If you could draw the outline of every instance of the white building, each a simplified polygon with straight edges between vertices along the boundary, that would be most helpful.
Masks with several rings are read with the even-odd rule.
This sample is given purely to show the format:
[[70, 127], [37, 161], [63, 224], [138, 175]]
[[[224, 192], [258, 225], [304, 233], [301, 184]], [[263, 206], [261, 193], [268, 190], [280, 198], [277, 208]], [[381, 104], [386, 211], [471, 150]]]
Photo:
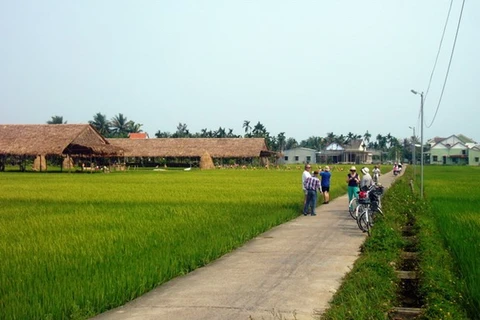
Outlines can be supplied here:
[[283, 151], [283, 156], [278, 160], [279, 164], [302, 164], [309, 163], [313, 164], [317, 163], [316, 160], [316, 155], [317, 151], [313, 149], [307, 148], [300, 147], [292, 149]]

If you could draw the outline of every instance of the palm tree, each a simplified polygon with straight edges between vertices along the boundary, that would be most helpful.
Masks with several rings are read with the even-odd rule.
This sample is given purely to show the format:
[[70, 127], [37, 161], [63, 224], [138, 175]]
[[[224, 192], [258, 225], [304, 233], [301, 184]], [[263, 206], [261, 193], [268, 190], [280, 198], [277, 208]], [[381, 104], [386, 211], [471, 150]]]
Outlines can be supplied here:
[[341, 145], [344, 145], [346, 140], [346, 138], [342, 133], [341, 135], [336, 137], [336, 141], [334, 141]]
[[139, 133], [144, 131], [140, 128], [144, 125], [142, 124], [136, 123], [133, 121], [129, 121], [128, 124], [128, 132], [131, 133]]
[[228, 130], [227, 137], [230, 138], [235, 138], [240, 137], [238, 136], [233, 133], [233, 129], [229, 128]]
[[218, 138], [225, 138], [226, 136], [226, 132], [224, 128], [220, 127], [219, 128], [215, 133], [215, 137]]
[[110, 124], [108, 120], [107, 119], [106, 115], [104, 115], [99, 112], [93, 116], [93, 120], [89, 121], [89, 124], [96, 128], [99, 133], [105, 137], [109, 137], [110, 133]]
[[322, 149], [323, 141], [322, 143], [323, 139], [320, 137], [316, 136], [312, 136], [305, 140], [301, 141], [300, 146], [317, 150], [321, 150]]
[[155, 134], [156, 137], [159, 138], [170, 138], [171, 136], [172, 135], [168, 132], [161, 132], [159, 129]]
[[67, 122], [68, 121], [63, 122], [63, 116], [56, 116], [56, 115], [51, 117], [51, 120], [49, 120], [45, 123], [50, 124], [66, 124]]
[[254, 127], [252, 131], [254, 137], [267, 137], [267, 133], [266, 129], [263, 124], [260, 123], [260, 120]]
[[278, 150], [282, 152], [285, 149], [286, 145], [286, 141], [285, 132], [282, 132], [278, 134], [277, 139], [278, 146]]
[[294, 138], [290, 137], [286, 140], [285, 149], [287, 150], [292, 149], [298, 147], [298, 143]]
[[391, 134], [389, 132], [386, 137], [386, 140], [389, 145], [389, 147], [390, 149], [393, 145], [392, 138], [393, 138]]
[[249, 133], [252, 128], [250, 125], [250, 121], [246, 120], [244, 120], [243, 127], [245, 130], [245, 137], [249, 137], [250, 135]]
[[177, 138], [185, 138], [190, 136], [189, 130], [187, 128], [187, 124], [178, 123], [180, 124], [177, 126], [177, 130], [172, 136], [172, 137]]
[[337, 140], [336, 136], [333, 132], [329, 132], [327, 133], [326, 142], [328, 144], [330, 144], [336, 141]]
[[371, 135], [368, 130], [367, 130], [363, 136], [364, 140], [365, 141], [368, 146], [370, 141]]
[[345, 144], [351, 143], [350, 142], [354, 139], [355, 139], [356, 136], [351, 132], [348, 132], [347, 136], [345, 140]]
[[200, 137], [204, 138], [208, 136], [207, 134], [208, 130], [207, 128], [203, 128], [205, 129], [201, 129], [201, 132]]
[[129, 122], [125, 116], [121, 113], [117, 114], [119, 115], [113, 117], [110, 122], [111, 127], [111, 131], [115, 137], [127, 137], [129, 132], [129, 126], [130, 126]]
[[387, 147], [387, 137], [380, 134], [379, 133], [376, 137], [378, 144], [378, 150], [379, 148], [381, 152], [380, 161], [383, 162], [383, 154], [385, 151]]

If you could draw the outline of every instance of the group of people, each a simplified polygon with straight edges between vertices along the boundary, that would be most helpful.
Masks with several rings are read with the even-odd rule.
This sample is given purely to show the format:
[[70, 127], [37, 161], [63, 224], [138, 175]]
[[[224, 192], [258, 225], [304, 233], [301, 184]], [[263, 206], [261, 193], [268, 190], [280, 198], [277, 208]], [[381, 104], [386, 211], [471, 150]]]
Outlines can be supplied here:
[[306, 163], [304, 171], [302, 175], [302, 186], [305, 197], [304, 198], [304, 204], [303, 213], [305, 216], [308, 215], [309, 209], [312, 216], [316, 216], [315, 211], [317, 200], [317, 190], [323, 194], [323, 204], [328, 204], [330, 196], [329, 197], [330, 186], [331, 174], [329, 166], [326, 166], [319, 171], [315, 170], [312, 175], [310, 172], [311, 170], [311, 165]]
[[[329, 196], [331, 176], [330, 168], [327, 166], [320, 171], [314, 171], [312, 176], [311, 172], [311, 165], [306, 163], [302, 178], [302, 185], [305, 196], [304, 200], [303, 215], [308, 215], [310, 208], [311, 215], [315, 217], [315, 209], [317, 201], [317, 190], [323, 194], [324, 204], [329, 204]], [[362, 189], [367, 189], [377, 182], [380, 175], [380, 170], [378, 166], [374, 166], [373, 172], [374, 178], [370, 175], [370, 171], [368, 167], [364, 167], [361, 169], [362, 175], [361, 179], [354, 166], [352, 166], [347, 175], [346, 182], [348, 185], [348, 193], [349, 203], [357, 194]]]
[[372, 171], [373, 172], [375, 179], [370, 175], [370, 171], [368, 167], [364, 167], [361, 169], [362, 175], [361, 180], [355, 166], [352, 166], [349, 173], [348, 173], [346, 181], [348, 185], [348, 193], [349, 203], [357, 194], [361, 190], [365, 190], [371, 187], [373, 184], [378, 182], [378, 178], [380, 175], [380, 169], [376, 165]]

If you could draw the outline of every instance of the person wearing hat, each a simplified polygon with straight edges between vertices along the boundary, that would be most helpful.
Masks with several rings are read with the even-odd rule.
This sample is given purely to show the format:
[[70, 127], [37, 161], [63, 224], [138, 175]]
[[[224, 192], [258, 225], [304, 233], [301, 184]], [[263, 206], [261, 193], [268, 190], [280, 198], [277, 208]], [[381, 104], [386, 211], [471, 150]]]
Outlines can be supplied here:
[[[359, 191], [359, 187], [360, 179], [355, 166], [351, 166], [350, 171], [347, 175], [347, 177], [346, 181], [348, 185], [348, 192], [349, 204], [353, 198], [356, 197]], [[352, 208], [349, 209], [352, 210]]]
[[373, 185], [373, 180], [370, 174], [369, 173], [369, 168], [367, 167], [363, 167], [361, 170], [363, 174], [362, 178], [360, 182], [360, 189], [362, 190], [366, 190]]
[[311, 208], [311, 214], [312, 216], [316, 216], [315, 211], [317, 199], [317, 190], [321, 189], [320, 181], [318, 178], [319, 171], [314, 171], [312, 176], [307, 178], [304, 185], [306, 190], [307, 190], [307, 197], [305, 205], [304, 204], [303, 214], [305, 217], [308, 213], [308, 209]]
[[304, 170], [302, 174], [302, 187], [304, 195], [304, 201], [303, 205], [305, 206], [306, 200], [307, 202], [307, 197], [308, 193], [306, 189], [305, 188], [305, 183], [307, 179], [307, 178], [311, 177], [311, 172], [310, 174], [311, 169], [311, 165], [307, 163], [308, 164], [305, 164]]
[[321, 182], [321, 188], [324, 200], [323, 204], [328, 204], [329, 202], [329, 192], [330, 186], [331, 174], [329, 166], [325, 166], [323, 170], [320, 172]]

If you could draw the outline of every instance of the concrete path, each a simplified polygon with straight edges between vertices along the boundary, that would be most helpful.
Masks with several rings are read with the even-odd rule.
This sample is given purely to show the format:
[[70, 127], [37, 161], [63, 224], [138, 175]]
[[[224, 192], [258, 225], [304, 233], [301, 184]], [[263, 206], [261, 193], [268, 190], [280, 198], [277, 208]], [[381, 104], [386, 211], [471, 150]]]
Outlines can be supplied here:
[[[176, 278], [123, 306], [109, 311], [94, 318], [96, 320], [139, 320], [168, 319], [177, 320], [190, 319], [195, 320], [256, 319], [314, 319], [326, 309], [331, 298], [340, 285], [343, 277], [352, 267], [359, 254], [359, 249], [366, 236], [359, 229], [347, 211], [348, 199], [345, 195], [317, 208], [317, 216], [301, 216], [260, 235], [243, 246], [211, 263], [184, 276]], [[390, 172], [380, 177], [380, 182], [386, 187], [390, 186], [395, 177]]]

